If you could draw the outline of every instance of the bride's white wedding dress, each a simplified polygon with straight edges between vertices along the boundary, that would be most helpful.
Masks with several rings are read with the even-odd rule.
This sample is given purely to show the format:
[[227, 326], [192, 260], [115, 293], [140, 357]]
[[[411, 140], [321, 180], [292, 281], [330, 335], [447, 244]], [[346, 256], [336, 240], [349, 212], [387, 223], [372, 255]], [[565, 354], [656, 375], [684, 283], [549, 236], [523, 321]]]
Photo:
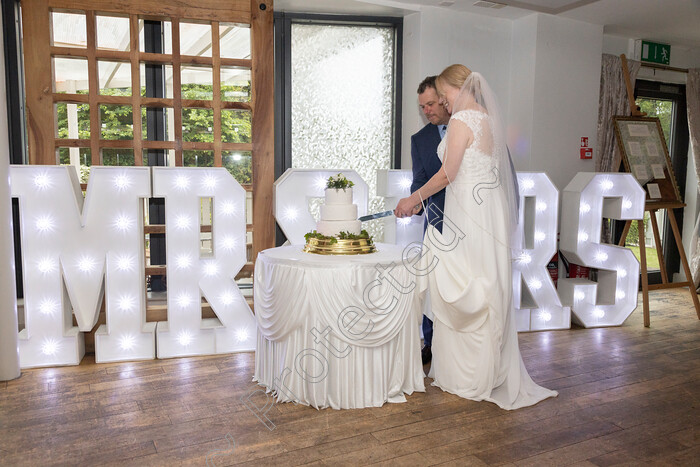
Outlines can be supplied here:
[[[424, 242], [425, 253], [421, 260], [423, 269], [437, 259], [437, 265], [422, 281], [421, 289], [429, 288], [432, 310], [435, 318], [432, 348], [432, 365], [429, 376], [434, 378], [433, 384], [446, 391], [468, 399], [492, 401], [504, 409], [515, 409], [534, 404], [557, 393], [539, 386], [531, 379], [522, 361], [513, 316], [510, 234], [506, 194], [502, 185], [513, 180], [499, 180], [496, 187], [498, 161], [492, 154], [490, 116], [478, 110], [464, 110], [455, 113], [452, 117], [470, 128], [474, 136], [473, 142], [465, 151], [458, 173], [446, 190], [443, 233], [429, 225]], [[448, 252], [444, 246], [452, 243], [457, 228], [465, 235]], [[438, 155], [443, 161], [446, 137], [438, 147]]]

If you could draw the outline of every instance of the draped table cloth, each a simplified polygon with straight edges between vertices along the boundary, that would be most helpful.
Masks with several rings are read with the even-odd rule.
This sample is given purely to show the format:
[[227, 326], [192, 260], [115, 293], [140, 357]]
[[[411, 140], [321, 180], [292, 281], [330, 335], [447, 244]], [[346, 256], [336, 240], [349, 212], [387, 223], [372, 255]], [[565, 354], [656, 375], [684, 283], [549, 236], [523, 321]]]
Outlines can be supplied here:
[[327, 256], [304, 253], [299, 245], [278, 247], [261, 252], [257, 258], [254, 275], [254, 297], [257, 332], [254, 380], [268, 389], [282, 402], [294, 401], [317, 408], [331, 407], [335, 409], [378, 407], [387, 402], [405, 402], [405, 394], [425, 390], [420, 351], [419, 324], [422, 318], [421, 304], [416, 289], [417, 278], [410, 270], [411, 261], [402, 259], [402, 246], [377, 244], [377, 253], [352, 256]]

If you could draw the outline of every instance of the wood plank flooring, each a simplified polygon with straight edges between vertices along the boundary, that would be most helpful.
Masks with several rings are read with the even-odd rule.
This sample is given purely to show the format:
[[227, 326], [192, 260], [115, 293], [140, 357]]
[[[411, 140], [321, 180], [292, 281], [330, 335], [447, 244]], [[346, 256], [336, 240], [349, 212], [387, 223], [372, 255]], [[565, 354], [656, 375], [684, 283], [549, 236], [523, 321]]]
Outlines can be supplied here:
[[700, 465], [700, 327], [686, 289], [651, 292], [651, 329], [643, 328], [641, 305], [622, 327], [527, 333], [519, 336], [523, 358], [534, 380], [561, 393], [558, 398], [509, 413], [490, 403], [466, 401], [428, 385], [426, 392], [409, 395], [407, 403], [360, 410], [318, 410], [294, 404], [275, 404], [266, 415], [277, 427], [270, 431], [242, 403], [243, 396], [262, 407], [266, 398], [251, 381], [254, 365], [253, 353], [99, 365], [89, 356], [77, 367], [25, 370], [20, 379], [0, 384], [0, 465], [204, 465], [209, 454], [209, 465], [450, 465], [469, 466], [498, 465], [538, 466], [549, 465], [607, 466], [612, 465]]

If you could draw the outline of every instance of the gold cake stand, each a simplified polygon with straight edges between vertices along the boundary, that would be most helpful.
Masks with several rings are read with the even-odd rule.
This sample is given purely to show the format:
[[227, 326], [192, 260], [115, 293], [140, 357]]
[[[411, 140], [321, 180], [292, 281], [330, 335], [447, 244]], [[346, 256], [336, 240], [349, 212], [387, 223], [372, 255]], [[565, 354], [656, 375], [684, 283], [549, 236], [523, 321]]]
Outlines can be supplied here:
[[323, 255], [353, 255], [374, 253], [376, 249], [372, 239], [337, 239], [336, 244], [327, 239], [309, 238], [303, 249], [304, 252]]

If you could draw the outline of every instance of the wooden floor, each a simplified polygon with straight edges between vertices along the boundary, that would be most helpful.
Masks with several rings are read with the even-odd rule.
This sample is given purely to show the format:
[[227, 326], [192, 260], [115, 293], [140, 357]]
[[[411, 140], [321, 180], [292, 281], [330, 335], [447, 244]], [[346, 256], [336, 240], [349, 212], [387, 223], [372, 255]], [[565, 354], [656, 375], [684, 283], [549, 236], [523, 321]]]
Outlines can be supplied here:
[[[267, 414], [277, 428], [270, 432], [242, 403], [240, 397], [253, 392], [253, 353], [223, 356], [98, 365], [88, 356], [78, 367], [26, 370], [18, 380], [0, 384], [0, 463], [4, 465], [180, 465], [204, 465], [208, 454], [212, 456], [208, 465], [295, 465], [299, 464], [358, 465], [376, 463], [388, 465], [612, 465], [700, 465], [700, 325], [686, 290], [651, 292], [652, 328], [644, 329], [640, 307], [621, 328], [583, 329], [520, 334], [520, 344], [524, 360], [534, 380], [560, 392], [559, 397], [516, 412], [503, 411], [491, 403], [467, 401], [429, 386], [427, 392], [410, 395], [407, 403], [362, 410], [321, 410], [290, 404], [275, 404]], [[262, 404], [261, 393], [250, 399]]]

